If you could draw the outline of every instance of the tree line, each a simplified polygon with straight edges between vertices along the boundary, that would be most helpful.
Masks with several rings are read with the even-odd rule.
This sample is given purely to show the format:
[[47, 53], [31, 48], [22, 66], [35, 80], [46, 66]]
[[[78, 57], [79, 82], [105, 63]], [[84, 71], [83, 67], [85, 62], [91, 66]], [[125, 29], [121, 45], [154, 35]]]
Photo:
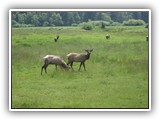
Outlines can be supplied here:
[[105, 21], [109, 23], [113, 23], [114, 22], [118, 23], [122, 23], [125, 21], [132, 19], [142, 20], [146, 23], [148, 23], [148, 12], [142, 11], [136, 11], [130, 12], [132, 11], [122, 12], [115, 11], [107, 12], [85, 12], [56, 12], [52, 11], [48, 12], [43, 12], [37, 11], [39, 12], [33, 11], [21, 12], [15, 11], [17, 12], [12, 12], [12, 25], [13, 27], [17, 25], [32, 26], [68, 26], [77, 25], [83, 22], [94, 21], [98, 20]]

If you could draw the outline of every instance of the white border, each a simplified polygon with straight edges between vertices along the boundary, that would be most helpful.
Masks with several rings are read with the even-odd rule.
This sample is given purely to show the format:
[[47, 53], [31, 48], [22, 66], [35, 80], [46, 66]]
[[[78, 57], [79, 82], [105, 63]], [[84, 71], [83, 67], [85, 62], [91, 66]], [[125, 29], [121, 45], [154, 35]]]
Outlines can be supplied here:
[[[151, 10], [149, 9], [10, 9], [9, 12], [9, 110], [12, 111], [150, 111], [151, 109]], [[45, 12], [50, 11], [148, 11], [149, 13], [149, 83], [148, 81], [149, 85], [149, 108], [147, 109], [106, 109], [108, 108], [104, 109], [53, 109], [55, 108], [51, 109], [42, 109], [44, 108], [40, 109], [12, 109], [11, 106], [11, 80], [12, 76], [11, 76], [12, 74], [11, 67], [12, 69], [11, 64], [12, 66], [11, 61], [11, 31], [12, 31], [11, 28], [11, 12], [13, 12], [14, 11], [47, 11]]]
[[12, 40], [11, 35], [12, 37], [11, 30], [11, 12], [12, 12], [10, 9], [9, 14], [9, 110], [11, 110], [11, 84], [12, 76], [11, 75], [12, 73], [11, 68], [12, 70], [11, 64], [12, 66], [11, 59], [11, 47], [12, 41], [11, 43]]

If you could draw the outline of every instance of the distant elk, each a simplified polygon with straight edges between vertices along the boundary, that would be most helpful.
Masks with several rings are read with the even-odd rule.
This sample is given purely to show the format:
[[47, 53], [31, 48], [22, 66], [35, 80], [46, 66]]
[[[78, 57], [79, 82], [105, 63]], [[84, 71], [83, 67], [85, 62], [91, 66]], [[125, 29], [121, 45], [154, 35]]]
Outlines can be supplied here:
[[73, 66], [73, 62], [80, 62], [79, 71], [80, 71], [82, 65], [83, 65], [85, 72], [86, 70], [85, 65], [85, 61], [89, 59], [90, 57], [90, 55], [93, 50], [93, 49], [89, 50], [85, 50], [86, 54], [82, 53], [69, 53], [67, 56], [68, 60], [67, 65], [70, 65], [73, 71], [73, 67], [71, 66]]
[[57, 35], [54, 39], [55, 42], [57, 42], [59, 38], [59, 35]]
[[148, 36], [146, 36], [146, 41], [148, 41]]
[[108, 33], [106, 36], [106, 39], [110, 39], [110, 35]]
[[41, 69], [41, 76], [44, 68], [46, 73], [47, 73], [47, 68], [49, 64], [54, 64], [56, 66], [56, 70], [57, 70], [57, 66], [58, 66], [63, 69], [68, 70], [69, 68], [69, 67], [60, 56], [52, 55], [45, 55], [47, 56], [43, 57], [44, 61], [44, 64]]

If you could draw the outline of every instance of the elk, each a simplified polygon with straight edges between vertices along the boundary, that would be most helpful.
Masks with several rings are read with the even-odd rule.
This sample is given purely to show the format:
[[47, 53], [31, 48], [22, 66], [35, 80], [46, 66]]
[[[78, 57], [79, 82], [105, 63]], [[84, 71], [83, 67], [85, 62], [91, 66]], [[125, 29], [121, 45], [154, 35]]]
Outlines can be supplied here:
[[55, 42], [57, 42], [59, 38], [59, 35], [57, 35], [54, 39]]
[[110, 35], [108, 33], [106, 36], [106, 39], [109, 39], [110, 37]]
[[86, 70], [85, 65], [85, 61], [89, 59], [90, 57], [90, 55], [93, 50], [93, 49], [89, 50], [85, 50], [86, 54], [82, 53], [69, 53], [67, 56], [68, 60], [67, 65], [70, 65], [73, 71], [73, 67], [71, 66], [73, 66], [73, 62], [80, 62], [79, 71], [80, 71], [82, 65], [83, 65], [85, 72]]
[[146, 41], [148, 41], [148, 36], [146, 36]]
[[44, 68], [46, 73], [47, 73], [47, 68], [49, 64], [54, 64], [56, 66], [56, 70], [57, 70], [57, 66], [58, 66], [63, 69], [68, 70], [69, 68], [69, 67], [60, 56], [52, 55], [45, 55], [47, 56], [43, 57], [44, 61], [44, 64], [41, 69], [41, 76]]

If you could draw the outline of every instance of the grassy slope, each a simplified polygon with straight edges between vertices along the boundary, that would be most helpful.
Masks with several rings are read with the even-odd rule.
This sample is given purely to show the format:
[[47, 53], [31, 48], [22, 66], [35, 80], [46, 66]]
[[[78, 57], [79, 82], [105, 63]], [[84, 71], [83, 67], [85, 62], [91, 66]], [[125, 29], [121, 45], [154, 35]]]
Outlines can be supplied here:
[[[142, 27], [112, 27], [108, 28], [111, 36], [111, 40], [106, 40], [105, 37], [106, 32], [102, 30], [98, 29], [91, 31], [86, 31], [79, 28], [63, 28], [27, 28], [13, 29], [12, 32], [12, 107], [15, 108], [147, 108], [148, 106], [148, 43], [144, 41], [147, 33], [146, 29]], [[43, 64], [42, 57], [48, 54], [57, 54], [62, 56], [67, 62], [66, 54], [73, 52], [83, 52], [83, 48], [93, 48], [94, 50], [90, 59], [86, 63], [86, 73], [82, 68], [80, 72], [77, 71], [79, 67], [79, 63], [74, 63], [73, 68], [74, 66], [75, 71], [70, 71], [66, 72], [61, 70], [56, 71], [54, 66], [48, 66], [48, 74], [40, 75], [40, 69]], [[59, 33], [60, 37], [58, 43], [53, 43], [53, 36], [55, 36]]]

